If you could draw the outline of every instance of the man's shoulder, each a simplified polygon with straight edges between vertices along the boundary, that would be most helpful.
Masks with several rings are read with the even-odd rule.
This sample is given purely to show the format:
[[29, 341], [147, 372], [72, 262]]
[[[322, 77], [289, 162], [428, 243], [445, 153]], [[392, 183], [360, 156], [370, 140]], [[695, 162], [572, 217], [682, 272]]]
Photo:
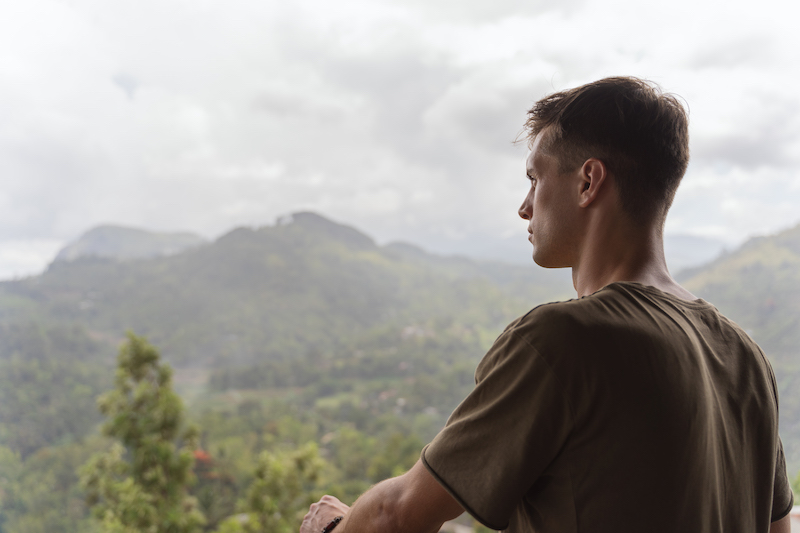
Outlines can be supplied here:
[[622, 309], [625, 305], [617, 291], [609, 286], [591, 295], [579, 298], [545, 303], [538, 305], [510, 324], [508, 329], [521, 333], [525, 331], [543, 329], [549, 331], [557, 331], [563, 328], [576, 328], [591, 327], [598, 324], [606, 325], [620, 318]]
[[539, 305], [509, 325], [505, 333], [520, 338], [541, 352], [576, 353], [618, 348], [625, 346], [671, 342], [670, 336], [688, 334], [698, 329], [691, 322], [717, 322], [720, 329], [738, 336], [746, 335], [734, 323], [723, 316], [710, 304], [701, 300], [692, 301], [684, 300], [651, 287], [631, 282], [621, 282], [609, 285], [590, 295], [581, 298]]
[[610, 332], [614, 327], [615, 318], [604, 311], [606, 296], [598, 294], [587, 297], [540, 304], [510, 323], [495, 343], [497, 353], [491, 359], [508, 357], [518, 353], [525, 353], [532, 350], [547, 360], [566, 357], [570, 353], [579, 353], [587, 348], [596, 332], [601, 331]]
[[530, 358], [540, 358], [557, 375], [570, 373], [571, 369], [582, 364], [583, 359], [595, 353], [599, 337], [611, 334], [615, 330], [625, 327], [625, 321], [618, 318], [611, 309], [617, 296], [607, 291], [599, 291], [593, 295], [581, 298], [545, 303], [537, 306], [509, 324], [479, 365], [476, 376], [480, 378], [503, 363], [518, 368], [528, 368]]

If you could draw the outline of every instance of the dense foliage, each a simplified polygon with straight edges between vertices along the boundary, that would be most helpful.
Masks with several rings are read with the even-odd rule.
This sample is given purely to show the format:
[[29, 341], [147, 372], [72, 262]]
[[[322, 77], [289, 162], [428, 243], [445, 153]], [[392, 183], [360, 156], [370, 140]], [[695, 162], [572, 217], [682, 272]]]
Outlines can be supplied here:
[[111, 381], [110, 366], [104, 359], [101, 344], [91, 339], [81, 326], [75, 325], [46, 328], [34, 322], [24, 322], [15, 324], [0, 324], [0, 445], [15, 450], [24, 459], [45, 445], [71, 442], [82, 439], [99, 419], [94, 406], [96, 397]]

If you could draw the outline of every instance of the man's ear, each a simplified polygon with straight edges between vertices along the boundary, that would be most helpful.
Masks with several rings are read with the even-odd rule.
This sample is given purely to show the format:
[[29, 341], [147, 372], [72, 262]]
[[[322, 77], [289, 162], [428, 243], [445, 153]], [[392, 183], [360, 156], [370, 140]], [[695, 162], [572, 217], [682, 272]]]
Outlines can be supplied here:
[[594, 158], [590, 158], [585, 161], [580, 170], [580, 189], [579, 206], [585, 208], [592, 204], [597, 197], [608, 175], [607, 169], [605, 165], [601, 160]]

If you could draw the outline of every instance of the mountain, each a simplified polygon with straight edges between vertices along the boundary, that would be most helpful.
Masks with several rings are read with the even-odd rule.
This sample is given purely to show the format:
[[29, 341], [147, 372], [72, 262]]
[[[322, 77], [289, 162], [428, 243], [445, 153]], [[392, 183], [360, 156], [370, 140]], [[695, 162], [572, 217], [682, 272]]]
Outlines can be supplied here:
[[[121, 261], [96, 254], [79, 256], [71, 261], [56, 260], [42, 276], [0, 283], [0, 324], [34, 320], [57, 324], [80, 324], [97, 338], [118, 340], [128, 328], [149, 337], [175, 365], [186, 366], [246, 365], [268, 358], [282, 358], [314, 350], [324, 352], [347, 344], [377, 327], [404, 327], [447, 318], [496, 332], [515, 316], [544, 300], [571, 297], [570, 277], [563, 272], [480, 262], [461, 257], [439, 257], [409, 245], [397, 243], [381, 247], [365, 234], [312, 213], [299, 213], [280, 219], [277, 225], [257, 229], [237, 228], [211, 243], [197, 245], [172, 255]], [[105, 251], [124, 248], [107, 245]], [[107, 228], [98, 233], [108, 235]]]
[[206, 239], [191, 233], [160, 233], [112, 225], [104, 225], [92, 229], [82, 235], [79, 239], [60, 250], [55, 258], [56, 262], [72, 261], [85, 257], [97, 257], [123, 260], [158, 257], [172, 255], [193, 247], [206, 243]]

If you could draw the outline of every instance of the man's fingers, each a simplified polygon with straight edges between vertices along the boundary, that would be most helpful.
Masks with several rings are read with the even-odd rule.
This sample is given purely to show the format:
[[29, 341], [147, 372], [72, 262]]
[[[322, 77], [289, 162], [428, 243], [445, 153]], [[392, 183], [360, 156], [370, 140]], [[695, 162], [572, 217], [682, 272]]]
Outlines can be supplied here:
[[324, 495], [318, 502], [312, 505], [312, 509], [332, 509], [337, 511], [337, 515], [344, 514], [349, 510], [349, 506], [348, 506], [339, 500], [335, 497], [330, 495]]
[[333, 496], [328, 495], [324, 495], [319, 501], [310, 505], [309, 510], [304, 517], [300, 529], [301, 533], [316, 533], [328, 524], [334, 517], [344, 515], [349, 511], [349, 507]]

